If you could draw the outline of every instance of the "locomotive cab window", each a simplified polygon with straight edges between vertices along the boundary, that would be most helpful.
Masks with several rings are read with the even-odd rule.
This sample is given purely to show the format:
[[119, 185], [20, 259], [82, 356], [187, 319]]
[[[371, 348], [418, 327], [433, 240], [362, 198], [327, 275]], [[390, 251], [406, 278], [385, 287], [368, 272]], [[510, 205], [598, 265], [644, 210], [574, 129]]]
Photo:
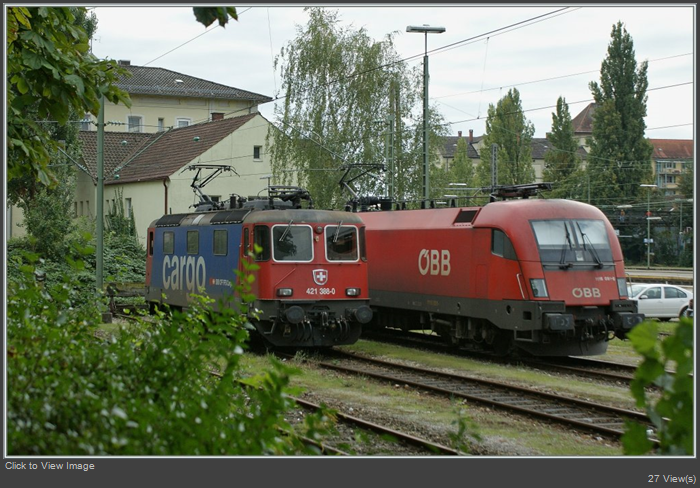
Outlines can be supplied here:
[[494, 255], [497, 255], [510, 260], [517, 260], [517, 257], [511, 241], [503, 231], [497, 229], [493, 229], [492, 234], [492, 248], [491, 250]]
[[313, 259], [312, 230], [310, 226], [306, 225], [294, 225], [291, 221], [289, 224], [275, 225], [272, 229], [273, 260], [277, 261], [309, 262]]
[[187, 231], [187, 254], [199, 254], [199, 231]]
[[358, 234], [357, 227], [337, 225], [327, 225], [325, 229], [326, 255], [327, 260], [332, 261], [358, 261]]
[[556, 264], [561, 268], [569, 268], [574, 266], [587, 265], [595, 266], [612, 265], [612, 252], [606, 231], [605, 225], [602, 220], [544, 220], [531, 222], [536, 239], [542, 263]]
[[174, 232], [163, 232], [163, 254], [174, 254]]
[[260, 225], [256, 225], [254, 228], [254, 244], [262, 250], [258, 253], [256, 253], [256, 261], [266, 261], [270, 259], [270, 231], [268, 227]]
[[214, 255], [223, 256], [227, 255], [228, 241], [228, 230], [214, 230], [213, 251]]

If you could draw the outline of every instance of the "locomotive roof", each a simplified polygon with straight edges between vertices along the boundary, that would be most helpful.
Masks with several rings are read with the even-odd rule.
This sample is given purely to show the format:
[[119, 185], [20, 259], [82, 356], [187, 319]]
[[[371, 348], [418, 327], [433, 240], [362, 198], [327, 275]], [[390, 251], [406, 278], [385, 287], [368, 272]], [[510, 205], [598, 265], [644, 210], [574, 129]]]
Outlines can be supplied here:
[[336, 223], [341, 221], [345, 224], [362, 224], [363, 222], [359, 215], [351, 212], [331, 210], [297, 209], [291, 209], [287, 210], [264, 210], [252, 212], [245, 219], [246, 223], [287, 223], [292, 219], [295, 224], [306, 223]]
[[339, 211], [304, 209], [272, 210], [252, 210], [247, 208], [245, 209], [222, 210], [216, 211], [165, 215], [153, 222], [151, 227], [169, 227], [189, 225], [212, 225], [250, 223], [287, 223], [292, 219], [296, 224], [303, 223], [336, 223], [341, 221], [346, 224], [362, 224], [362, 221], [358, 215], [349, 212]]
[[529, 220], [572, 218], [595, 219], [605, 219], [604, 214], [596, 207], [576, 201], [552, 199], [517, 199], [489, 203], [481, 207], [449, 207], [434, 209], [406, 210], [398, 210], [362, 213], [363, 220], [372, 228], [397, 229], [436, 229], [457, 226], [491, 227], [518, 229], [524, 225], [529, 227]]

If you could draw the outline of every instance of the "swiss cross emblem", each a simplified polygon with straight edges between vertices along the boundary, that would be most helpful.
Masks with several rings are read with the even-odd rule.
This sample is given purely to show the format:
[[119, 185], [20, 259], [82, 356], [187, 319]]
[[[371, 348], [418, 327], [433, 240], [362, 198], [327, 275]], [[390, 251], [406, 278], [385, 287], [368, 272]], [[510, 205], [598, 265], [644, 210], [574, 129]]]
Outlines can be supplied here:
[[317, 270], [313, 270], [313, 277], [314, 281], [317, 285], [321, 286], [326, 284], [328, 280], [328, 271], [324, 269], [315, 269]]

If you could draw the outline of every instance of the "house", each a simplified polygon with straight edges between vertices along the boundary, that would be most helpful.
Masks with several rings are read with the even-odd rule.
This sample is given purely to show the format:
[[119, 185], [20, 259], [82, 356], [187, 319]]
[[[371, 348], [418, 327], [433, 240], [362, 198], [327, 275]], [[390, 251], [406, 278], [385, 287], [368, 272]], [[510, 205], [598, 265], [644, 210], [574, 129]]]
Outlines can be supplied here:
[[678, 189], [681, 175], [687, 169], [691, 169], [694, 161], [694, 140], [648, 139], [653, 147], [652, 159], [655, 178], [655, 184], [663, 191], [665, 196], [670, 197], [675, 197], [679, 196]]
[[[677, 197], [680, 178], [685, 169], [692, 167], [694, 160], [694, 140], [648, 139], [654, 148], [651, 161], [655, 182], [667, 197]], [[572, 121], [574, 136], [578, 143], [578, 155], [585, 166], [589, 150], [588, 140], [592, 135], [593, 114], [596, 108], [596, 103], [589, 103]], [[543, 182], [544, 156], [553, 147], [547, 138], [532, 138], [532, 155], [536, 178], [536, 182]], [[475, 137], [470, 129], [468, 143], [468, 155], [476, 167], [479, 163], [481, 151], [486, 150], [483, 146], [483, 136]], [[460, 131], [457, 137], [447, 137], [441, 151], [442, 163], [447, 170], [453, 159], [458, 139], [462, 136]]]
[[583, 147], [586, 153], [590, 152], [590, 148], [587, 141], [592, 135], [593, 115], [597, 106], [595, 103], [590, 103], [577, 115], [572, 120], [572, 124], [574, 132], [574, 138], [577, 139], [578, 146]]
[[[263, 149], [270, 124], [260, 113], [254, 113], [241, 116], [211, 121], [154, 133], [106, 132], [104, 140], [104, 184], [105, 214], [122, 197], [126, 215], [133, 213], [139, 240], [145, 244], [146, 230], [152, 221], [166, 214], [193, 211], [199, 199], [192, 186], [193, 179], [198, 176], [200, 184], [219, 167], [223, 170], [203, 188], [203, 192], [216, 201], [227, 201], [232, 194], [244, 197], [255, 196], [267, 188], [271, 168], [268, 156]], [[95, 217], [97, 190], [97, 133], [93, 131], [81, 131], [80, 138], [83, 144], [83, 166], [88, 170], [79, 173], [74, 210], [76, 216]], [[210, 165], [199, 173], [191, 165]]]
[[[117, 62], [132, 74], [118, 80], [117, 86], [128, 92], [133, 103], [130, 108], [108, 102], [105, 103], [105, 199], [109, 194], [116, 194], [116, 187], [108, 179], [108, 170], [126, 162], [131, 169], [138, 167], [150, 172], [157, 164], [141, 166], [135, 152], [137, 147], [143, 150], [155, 142], [151, 135], [201, 123], [258, 114], [258, 105], [272, 101], [270, 97], [233, 87], [223, 85], [162, 68], [136, 66], [125, 60]], [[233, 130], [225, 137], [237, 148], [238, 159], [230, 160], [231, 156], [223, 157], [220, 164], [229, 164], [236, 167], [248, 156], [256, 163], [256, 171], [269, 173], [269, 163], [263, 149], [268, 121], [261, 116], [250, 118], [242, 132]], [[96, 173], [94, 164], [87, 173], [80, 169], [74, 205], [75, 216], [95, 215], [95, 195]], [[18, 207], [9, 207], [7, 211], [6, 238], [26, 236], [26, 229], [22, 227], [23, 213]], [[81, 122], [81, 139], [86, 147], [96, 146], [96, 118], [89, 113]], [[178, 147], [172, 149], [191, 156], [189, 148]], [[136, 218], [144, 214], [139, 207], [134, 207]], [[195, 146], [201, 150], [206, 144], [200, 135], [200, 144]], [[244, 144], [241, 134], [252, 136]], [[91, 165], [95, 157], [88, 156], [85, 161]], [[125, 202], [134, 205], [140, 205], [138, 199]], [[261, 182], [257, 181], [248, 188], [256, 188]], [[169, 162], [162, 161], [163, 167], [169, 167]], [[173, 140], [172, 134], [163, 140]], [[191, 175], [183, 175], [179, 178], [187, 179]], [[136, 158], [133, 162], [128, 160], [129, 156]], [[120, 173], [121, 182], [126, 181]], [[166, 209], [161, 205], [159, 212]], [[154, 154], [148, 150], [145, 155]]]
[[[121, 60], [117, 63], [132, 75], [122, 77], [115, 85], [129, 93], [132, 103], [131, 108], [107, 102], [105, 108], [105, 131], [127, 132], [159, 132], [172, 127], [181, 127], [202, 122], [243, 115], [257, 112], [259, 104], [272, 101], [270, 97], [233, 87], [223, 85], [162, 68], [131, 65], [129, 61]], [[81, 126], [82, 130], [96, 130], [96, 118], [88, 113]]]
[[[531, 142], [531, 153], [533, 160], [532, 164], [535, 171], [536, 178], [536, 182], [543, 182], [544, 160], [544, 155], [552, 147], [547, 138], [533, 138]], [[481, 151], [488, 150], [483, 143], [483, 136], [474, 136], [470, 129], [467, 141], [467, 155], [476, 169], [481, 160]], [[441, 161], [444, 168], [448, 171], [451, 166], [457, 146], [457, 142], [463, 136], [460, 130], [457, 137], [453, 136], [446, 137], [441, 152]], [[581, 148], [578, 155], [585, 156], [585, 152]]]

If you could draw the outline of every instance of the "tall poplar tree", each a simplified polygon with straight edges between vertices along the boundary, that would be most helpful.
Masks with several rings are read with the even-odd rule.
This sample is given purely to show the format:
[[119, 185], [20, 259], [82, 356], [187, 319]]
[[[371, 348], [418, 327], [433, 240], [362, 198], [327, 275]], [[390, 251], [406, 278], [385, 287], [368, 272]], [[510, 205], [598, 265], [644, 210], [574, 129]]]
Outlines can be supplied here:
[[519, 91], [513, 87], [495, 106], [490, 103], [486, 123], [483, 148], [481, 152], [481, 161], [478, 168], [478, 183], [483, 187], [491, 186], [491, 148], [494, 143], [498, 146], [497, 155], [497, 185], [503, 185], [526, 184], [535, 182], [535, 174], [533, 166], [531, 143], [535, 130], [533, 124], [525, 118], [522, 108]]
[[652, 182], [652, 146], [645, 137], [645, 117], [647, 113], [647, 60], [638, 65], [636, 61], [633, 41], [621, 21], [613, 27], [606, 57], [601, 66], [600, 83], [591, 82], [589, 86], [597, 107], [593, 114], [592, 136], [589, 144], [591, 149], [588, 156], [587, 169], [592, 195], [591, 203], [598, 205], [626, 204], [640, 199], [640, 184]]
[[552, 113], [552, 123], [551, 132], [548, 136], [549, 149], [544, 156], [545, 165], [543, 176], [543, 181], [553, 183], [553, 188], [548, 197], [555, 198], [581, 199], [583, 195], [580, 183], [583, 177], [581, 170], [581, 161], [577, 153], [578, 144], [574, 136], [574, 131], [568, 105], [563, 97], [558, 97], [556, 113]]
[[[281, 103], [275, 107], [273, 125], [277, 126], [268, 133], [268, 144], [275, 182], [279, 184], [295, 183], [308, 188], [318, 208], [340, 208], [348, 199], [349, 195], [340, 191], [338, 184], [345, 164], [372, 164], [385, 163], [386, 119], [393, 114], [395, 122], [392, 133], [395, 192], [399, 199], [412, 198], [420, 194], [421, 112], [422, 77], [417, 67], [410, 71], [397, 54], [394, 45], [394, 33], [386, 35], [380, 42], [372, 39], [363, 28], [344, 27], [340, 25], [338, 13], [320, 8], [308, 8], [309, 20], [307, 26], [297, 27], [297, 36], [285, 46], [274, 62], [282, 77]], [[368, 178], [355, 181], [357, 192], [382, 195], [386, 190], [381, 178]], [[430, 141], [432, 146], [440, 143], [432, 130]], [[437, 114], [431, 113], [431, 127], [436, 127], [432, 122]]]

